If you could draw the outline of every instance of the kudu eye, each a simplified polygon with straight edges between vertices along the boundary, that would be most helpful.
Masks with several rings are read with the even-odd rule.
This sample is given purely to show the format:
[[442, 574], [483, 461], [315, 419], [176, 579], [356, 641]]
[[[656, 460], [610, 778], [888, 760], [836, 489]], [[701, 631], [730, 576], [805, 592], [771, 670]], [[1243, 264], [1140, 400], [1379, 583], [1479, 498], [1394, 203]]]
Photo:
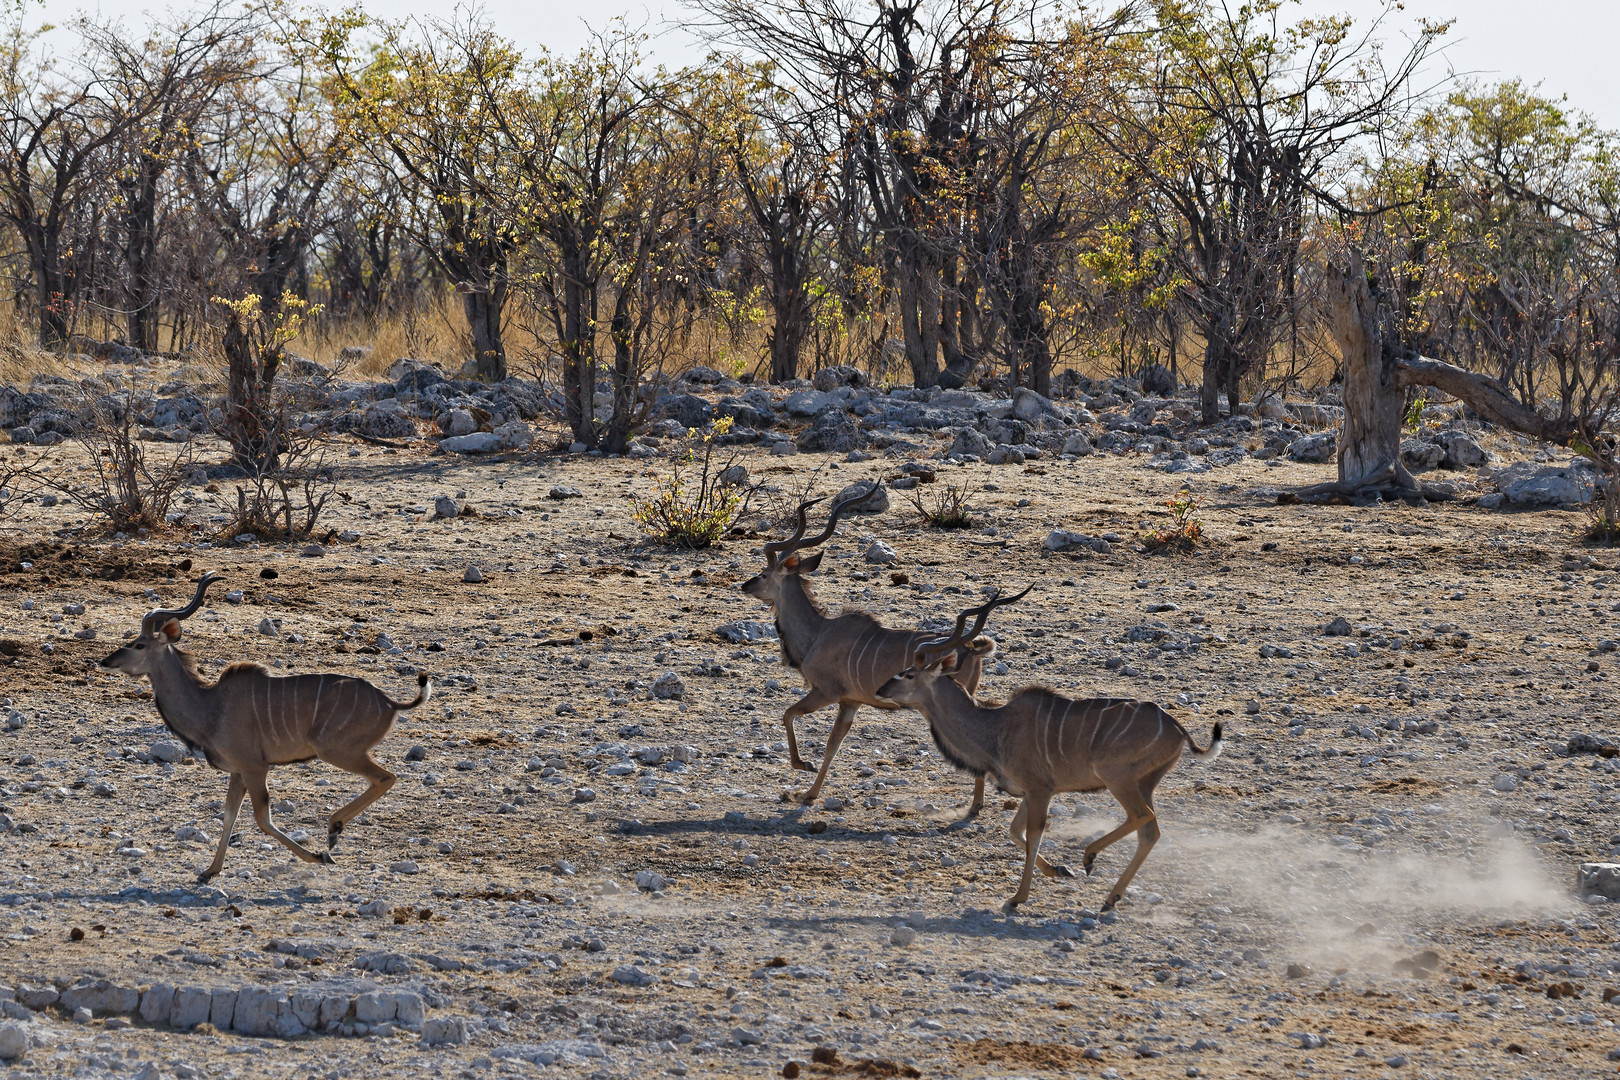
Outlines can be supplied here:
[[138, 650], [142, 650], [146, 647], [144, 642], [138, 642], [134, 644], [134, 648]]

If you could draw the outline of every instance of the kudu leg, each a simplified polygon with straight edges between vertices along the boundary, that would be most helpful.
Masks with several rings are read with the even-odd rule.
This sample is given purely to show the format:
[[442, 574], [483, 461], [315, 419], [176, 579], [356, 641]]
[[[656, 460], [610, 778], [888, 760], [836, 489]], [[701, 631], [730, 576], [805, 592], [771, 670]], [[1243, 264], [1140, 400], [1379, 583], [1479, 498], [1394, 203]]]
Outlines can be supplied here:
[[1120, 782], [1107, 788], [1126, 811], [1126, 820], [1117, 828], [1086, 845], [1082, 869], [1087, 877], [1091, 875], [1096, 857], [1102, 850], [1126, 836], [1141, 829], [1145, 818], [1153, 816], [1151, 796], [1158, 783], [1174, 763], [1168, 765], [1144, 777]]
[[246, 788], [242, 776], [232, 773], [230, 777], [224, 807], [222, 830], [213, 860], [209, 866], [198, 876], [198, 883], [205, 883], [220, 872]]
[[[1027, 824], [1026, 804], [1021, 803], [1018, 811], [1015, 815], [1009, 828], [1009, 832], [1013, 843], [1023, 849], [1026, 843], [1025, 833]], [[1045, 877], [1066, 877], [1071, 878], [1075, 876], [1068, 867], [1058, 864], [1052, 864], [1041, 855], [1036, 844], [1035, 865]]]
[[811, 771], [811, 767], [799, 755], [793, 721], [796, 717], [814, 712], [836, 702], [837, 698], [817, 690], [812, 689], [808, 694], [787, 709], [782, 718], [786, 731], [791, 767], [796, 770]]
[[1111, 890], [1108, 899], [1100, 909], [1104, 911], [1112, 910], [1123, 897], [1126, 888], [1161, 835], [1155, 814], [1150, 811], [1150, 816], [1143, 822], [1138, 830], [1138, 847], [1131, 861]]
[[965, 824], [973, 820], [982, 812], [985, 802], [985, 780], [984, 775], [975, 777], [975, 788], [972, 802], [965, 815], [960, 820], [957, 824]]
[[1160, 832], [1152, 799], [1157, 784], [1171, 766], [1167, 766], [1140, 780], [1134, 792], [1128, 793], [1135, 796], [1135, 806], [1127, 804], [1128, 811], [1139, 820], [1137, 851], [1112, 889], [1102, 910], [1111, 910], [1123, 896], [1126, 889], [1160, 836]]
[[842, 703], [839, 708], [834, 724], [830, 732], [822, 761], [816, 777], [810, 788], [805, 791], [792, 794], [791, 799], [807, 805], [813, 804], [823, 787], [838, 748], [850, 729], [854, 718], [860, 706], [856, 703]]
[[323, 756], [323, 760], [343, 770], [365, 777], [371, 782], [366, 791], [333, 813], [329, 819], [328, 848], [333, 848], [346, 824], [383, 796], [393, 785], [397, 778], [395, 774], [372, 759], [368, 748], [357, 756]]
[[1003, 910], [1010, 914], [1022, 903], [1028, 899], [1038, 855], [1038, 850], [1048, 819], [1048, 809], [1051, 792], [1031, 791], [1024, 799], [1015, 815], [1011, 829], [1015, 842], [1021, 842], [1025, 852], [1025, 859], [1019, 886], [1014, 896], [1004, 903]]
[[1084, 850], [1083, 869], [1086, 876], [1090, 876], [1096, 857], [1102, 850], [1140, 828], [1141, 821], [1127, 811], [1127, 820], [1117, 828], [1088, 844]]
[[281, 843], [301, 859], [308, 862], [333, 863], [332, 857], [326, 852], [315, 853], [307, 849], [281, 831], [273, 822], [268, 791], [264, 775], [246, 777], [247, 787], [255, 818], [261, 830]]

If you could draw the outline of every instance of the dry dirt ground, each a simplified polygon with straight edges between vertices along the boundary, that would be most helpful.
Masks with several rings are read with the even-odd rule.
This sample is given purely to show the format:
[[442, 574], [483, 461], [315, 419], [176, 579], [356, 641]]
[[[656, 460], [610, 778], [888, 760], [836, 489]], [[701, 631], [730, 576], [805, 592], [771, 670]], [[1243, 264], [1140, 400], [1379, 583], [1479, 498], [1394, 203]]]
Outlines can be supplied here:
[[[1096, 913], [1134, 840], [1107, 850], [1091, 879], [1037, 880], [1030, 903], [1012, 918], [999, 911], [1019, 869], [1003, 797], [959, 828], [972, 783], [943, 763], [916, 713], [862, 710], [817, 807], [785, 805], [780, 793], [809, 779], [788, 769], [779, 717], [801, 685], [770, 642], [740, 648], [716, 636], [720, 624], [770, 615], [737, 588], [759, 565], [757, 538], [694, 553], [648, 549], [637, 542], [628, 497], [651, 490], [653, 462], [529, 455], [479, 462], [368, 447], [345, 461], [348, 502], [330, 520], [360, 538], [312, 558], [295, 548], [56, 537], [83, 520], [72, 508], [31, 506], [7, 520], [0, 602], [0, 689], [23, 726], [0, 733], [0, 809], [17, 828], [0, 838], [0, 987], [64, 985], [88, 973], [124, 986], [373, 985], [417, 990], [433, 1018], [468, 1018], [468, 1042], [430, 1048], [404, 1028], [283, 1040], [72, 1019], [49, 1007], [26, 1025], [36, 1045], [5, 1075], [294, 1076], [1293, 1076], [1573, 1077], [1615, 1073], [1618, 908], [1573, 897], [1575, 868], [1617, 844], [1618, 761], [1560, 750], [1577, 733], [1615, 736], [1616, 554], [1578, 546], [1576, 513], [1495, 513], [1464, 506], [1277, 506], [1276, 488], [1328, 480], [1332, 467], [1249, 461], [1190, 479], [1149, 471], [1129, 455], [1014, 467], [941, 465], [941, 481], [970, 484], [985, 532], [927, 532], [898, 495], [890, 512], [842, 525], [816, 582], [828, 606], [861, 606], [895, 625], [951, 616], [991, 586], [1037, 589], [993, 620], [1002, 650], [980, 693], [998, 698], [1034, 681], [1075, 694], [1150, 698], [1171, 707], [1202, 741], [1219, 718], [1230, 741], [1214, 763], [1184, 761], [1159, 788], [1163, 836], [1116, 916]], [[206, 675], [242, 658], [290, 671], [353, 671], [406, 698], [418, 667], [439, 679], [432, 704], [404, 718], [378, 751], [399, 784], [344, 834], [331, 868], [296, 863], [243, 815], [222, 876], [195, 886], [218, 832], [225, 777], [201, 765], [149, 760], [163, 729], [144, 683], [94, 667], [159, 599], [178, 607], [204, 569], [226, 575], [185, 631]], [[279, 823], [321, 837], [327, 812], [361, 789], [360, 780], [315, 761], [271, 774]], [[1131, 541], [1183, 480], [1201, 495], [1208, 543], [1193, 555], [1145, 555]], [[830, 490], [897, 466], [807, 456], [751, 460], [758, 480]], [[1049, 836], [1063, 862], [1119, 818], [1107, 795], [1060, 796]], [[1040, 543], [1053, 526], [1121, 536], [1109, 554], [1044, 554]], [[872, 537], [894, 546], [905, 584], [861, 558]], [[435, 496], [461, 492], [477, 515], [430, 521]], [[817, 762], [832, 713], [801, 723], [801, 747]], [[652, 700], [646, 688], [668, 670], [686, 683], [682, 700]], [[691, 763], [644, 764], [625, 754], [682, 746]], [[1321, 633], [1336, 614], [1353, 624], [1350, 637]], [[551, 501], [553, 485], [576, 486], [584, 497]]]

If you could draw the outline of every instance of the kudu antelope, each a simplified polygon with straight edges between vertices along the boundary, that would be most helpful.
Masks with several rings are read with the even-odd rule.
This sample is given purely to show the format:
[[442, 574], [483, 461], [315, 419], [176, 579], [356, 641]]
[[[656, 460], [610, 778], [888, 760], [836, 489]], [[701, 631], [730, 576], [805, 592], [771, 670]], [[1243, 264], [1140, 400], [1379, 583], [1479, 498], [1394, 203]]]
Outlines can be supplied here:
[[[823, 552], [800, 556], [799, 551], [820, 545], [832, 536], [841, 515], [876, 492], [877, 480], [866, 491], [834, 502], [821, 535], [806, 539], [807, 510], [822, 500], [804, 501], [797, 509], [797, 527], [789, 539], [765, 544], [766, 570], [741, 585], [744, 592], [772, 605], [783, 661], [800, 672], [809, 688], [805, 696], [788, 708], [783, 716], [792, 768], [807, 771], [811, 768], [799, 755], [793, 719], [835, 703], [839, 707], [816, 778], [805, 792], [785, 792], [783, 797], [811, 805], [824, 787], [832, 761], [861, 704], [888, 709], [898, 707], [877, 697], [875, 690], [910, 664], [917, 645], [936, 636], [925, 632], [889, 630], [863, 611], [846, 611], [833, 618], [817, 603], [804, 577], [819, 567]], [[962, 658], [952, 676], [970, 693], [977, 688], [984, 656], [993, 650], [993, 642], [969, 637], [958, 649]], [[965, 821], [977, 816], [984, 804], [984, 780], [979, 776]], [[953, 637], [961, 636], [966, 614], [958, 620]]]
[[1215, 723], [1209, 748], [1201, 750], [1178, 720], [1155, 704], [1119, 699], [1072, 700], [1040, 687], [1025, 688], [1003, 706], [980, 703], [953, 679], [966, 644], [959, 620], [956, 634], [919, 647], [912, 666], [887, 682], [877, 694], [893, 704], [915, 707], [925, 715], [940, 751], [957, 766], [980, 777], [990, 774], [1001, 788], [1022, 799], [1009, 828], [1012, 841], [1024, 850], [1025, 860], [1018, 892], [1003, 905], [1009, 913], [1028, 898], [1035, 867], [1047, 876], [1074, 876], [1066, 867], [1050, 863], [1038, 853], [1052, 795], [1061, 792], [1091, 792], [1108, 789], [1128, 816], [1121, 826], [1085, 846], [1083, 868], [1088, 877], [1099, 852], [1134, 830], [1139, 838], [1136, 853], [1111, 890], [1102, 910], [1114, 908], [1160, 835], [1153, 804], [1154, 789], [1181, 758], [1185, 746], [1198, 758], [1212, 759], [1222, 747], [1222, 725]]
[[362, 679], [338, 674], [307, 674], [276, 678], [256, 663], [231, 664], [212, 685], [199, 678], [193, 658], [178, 648], [182, 621], [199, 609], [208, 586], [221, 577], [211, 572], [201, 578], [190, 604], [179, 610], [154, 610], [143, 618], [139, 635], [102, 661], [100, 666], [149, 677], [155, 703], [167, 727], [193, 749], [202, 751], [210, 766], [230, 774], [222, 830], [212, 863], [199, 877], [205, 882], [220, 871], [244, 793], [251, 799], [257, 825], [306, 862], [333, 863], [329, 852], [313, 853], [281, 831], [272, 820], [266, 777], [271, 766], [320, 759], [371, 781], [366, 791], [330, 815], [327, 848], [333, 848], [344, 826], [389, 790], [397, 777], [371, 757], [371, 751], [389, 731], [397, 715], [427, 703], [433, 688], [427, 674], [418, 674], [419, 696], [410, 702], [395, 701]]

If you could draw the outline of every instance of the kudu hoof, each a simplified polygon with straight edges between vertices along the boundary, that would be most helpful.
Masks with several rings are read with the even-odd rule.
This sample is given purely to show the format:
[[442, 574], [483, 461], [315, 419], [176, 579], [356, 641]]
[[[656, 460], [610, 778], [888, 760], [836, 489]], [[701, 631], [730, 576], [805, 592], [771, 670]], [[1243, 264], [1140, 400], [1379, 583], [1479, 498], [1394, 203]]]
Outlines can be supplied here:
[[1083, 871], [1085, 876], [1091, 876], [1096, 857], [1094, 854], [1087, 854], [1083, 860]]
[[196, 883], [200, 885], [207, 884], [216, 874], [216, 872], [204, 871], [197, 875]]
[[1109, 898], [1101, 907], [1101, 912], [1108, 912], [1114, 910], [1117, 903], [1122, 897], [1116, 895]]
[[1002, 910], [1005, 914], [1010, 915], [1014, 914], [1021, 901], [1009, 899], [1003, 903]]
[[794, 760], [790, 762], [791, 768], [796, 770], [810, 772], [815, 771], [814, 767], [805, 762], [798, 760]]
[[1076, 878], [1075, 874], [1068, 866], [1059, 864], [1060, 865], [1053, 865], [1051, 871], [1051, 876], [1066, 878]]
[[318, 858], [320, 863], [327, 865], [335, 865], [335, 860], [331, 854], [327, 851], [319, 852]]
[[329, 829], [327, 840], [327, 845], [328, 849], [334, 849], [337, 842], [342, 831], [343, 827], [342, 823], [335, 823]]

